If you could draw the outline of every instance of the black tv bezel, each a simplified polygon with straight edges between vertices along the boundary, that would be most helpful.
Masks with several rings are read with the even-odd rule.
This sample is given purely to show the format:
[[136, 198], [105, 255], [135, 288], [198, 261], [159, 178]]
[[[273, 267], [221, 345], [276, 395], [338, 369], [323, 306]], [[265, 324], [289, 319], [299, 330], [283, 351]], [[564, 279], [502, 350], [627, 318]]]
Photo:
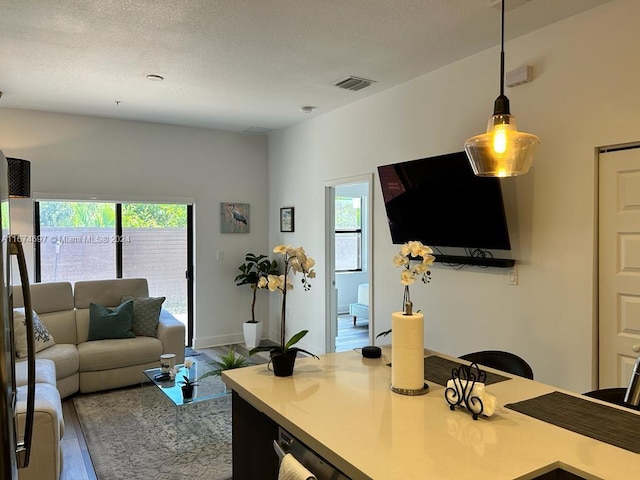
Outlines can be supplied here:
[[[465, 152], [461, 151], [385, 165], [378, 166], [378, 173], [385, 204], [385, 209], [393, 244], [401, 244], [411, 240], [418, 240], [427, 245], [438, 248], [456, 247], [471, 250], [511, 250], [511, 243], [500, 178], [478, 177], [474, 175]], [[456, 205], [450, 215], [456, 215], [457, 236], [451, 238], [444, 227], [438, 234], [425, 234], [424, 227], [413, 227], [413, 231], [407, 228], [411, 224], [406, 217], [400, 218], [394, 209], [409, 213], [411, 206], [419, 210], [425, 210], [434, 204], [433, 198], [428, 199], [427, 189], [435, 182], [439, 182], [435, 188], [441, 194], [436, 198], [446, 198], [449, 203]], [[491, 219], [487, 222], [501, 233], [485, 237], [480, 241], [476, 241], [480, 237], [476, 234], [463, 233], [471, 230], [473, 225], [482, 224], [482, 219], [474, 219], [470, 214], [478, 209], [486, 208], [484, 219]], [[461, 208], [461, 198], [451, 197], [466, 187], [471, 191], [464, 193], [463, 201], [469, 204], [468, 209]], [[388, 184], [391, 177], [394, 181], [400, 187], [394, 189]], [[394, 223], [405, 229], [404, 233], [398, 233], [398, 228], [394, 228]], [[425, 214], [425, 222], [429, 221], [428, 210]], [[456, 185], [451, 182], [451, 178], [457, 178]], [[447, 221], [446, 225], [454, 225], [452, 221]], [[447, 199], [449, 192], [446, 187], [453, 191]], [[446, 241], [433, 241], [437, 239], [446, 239]], [[486, 201], [486, 205], [476, 205]], [[468, 240], [475, 235], [476, 240]]]

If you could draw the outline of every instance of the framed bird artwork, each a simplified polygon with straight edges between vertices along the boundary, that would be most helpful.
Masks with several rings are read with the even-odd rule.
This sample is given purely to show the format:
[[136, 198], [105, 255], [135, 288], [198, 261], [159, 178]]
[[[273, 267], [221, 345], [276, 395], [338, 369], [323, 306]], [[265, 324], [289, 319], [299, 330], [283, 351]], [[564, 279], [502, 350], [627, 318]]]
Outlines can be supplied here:
[[223, 202], [221, 205], [221, 233], [249, 233], [250, 229], [250, 204], [246, 203], [231, 203]]
[[294, 207], [284, 207], [280, 209], [280, 232], [294, 232]]

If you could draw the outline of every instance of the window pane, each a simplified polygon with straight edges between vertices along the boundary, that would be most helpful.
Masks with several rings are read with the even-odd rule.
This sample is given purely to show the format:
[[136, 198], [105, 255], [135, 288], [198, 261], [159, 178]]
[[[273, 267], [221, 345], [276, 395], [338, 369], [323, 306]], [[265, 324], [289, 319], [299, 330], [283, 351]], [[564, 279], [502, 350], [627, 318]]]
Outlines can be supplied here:
[[355, 233], [350, 232], [348, 233], [335, 233], [335, 240], [336, 245], [335, 252], [335, 267], [337, 271], [352, 270], [361, 270], [361, 235], [359, 232]]
[[163, 307], [187, 325], [187, 282], [185, 274], [187, 267], [187, 206], [170, 204], [122, 204], [123, 242], [123, 277], [130, 278], [142, 277], [148, 280], [150, 296], [166, 296]]
[[72, 282], [86, 280], [116, 278], [115, 249], [115, 205], [107, 203], [69, 202], [43, 202], [39, 202], [40, 216], [41, 282], [66, 281]]
[[361, 227], [361, 197], [345, 197], [335, 196], [335, 230], [359, 230]]

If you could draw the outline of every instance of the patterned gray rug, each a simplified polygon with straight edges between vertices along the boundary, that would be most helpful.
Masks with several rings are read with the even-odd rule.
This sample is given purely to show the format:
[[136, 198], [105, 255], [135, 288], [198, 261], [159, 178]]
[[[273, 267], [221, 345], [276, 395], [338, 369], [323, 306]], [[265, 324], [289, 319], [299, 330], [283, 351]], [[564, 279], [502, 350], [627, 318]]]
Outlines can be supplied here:
[[231, 454], [231, 396], [184, 407], [178, 417], [173, 405], [154, 386], [145, 386], [80, 396], [73, 400], [98, 480], [165, 480], [199, 479], [224, 480], [232, 479]]

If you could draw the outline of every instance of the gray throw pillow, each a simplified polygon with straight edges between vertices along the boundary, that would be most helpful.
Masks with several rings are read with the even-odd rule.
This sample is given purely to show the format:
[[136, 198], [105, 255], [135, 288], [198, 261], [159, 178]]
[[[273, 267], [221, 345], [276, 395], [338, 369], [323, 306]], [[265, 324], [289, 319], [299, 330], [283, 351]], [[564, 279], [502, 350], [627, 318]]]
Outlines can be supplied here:
[[160, 314], [163, 303], [167, 297], [144, 297], [122, 296], [121, 302], [133, 300], [133, 320], [132, 331], [137, 336], [143, 336], [156, 337]]
[[[27, 344], [25, 308], [17, 308], [13, 310], [14, 324], [14, 337], [16, 356], [19, 358], [24, 358], [28, 356]], [[54, 338], [48, 331], [45, 325], [40, 319], [35, 311], [33, 311], [34, 341], [35, 339], [35, 352], [39, 352], [55, 344]]]
[[98, 304], [90, 303], [90, 317], [88, 339], [89, 341], [105, 339], [130, 338], [134, 338], [135, 336], [131, 329], [133, 317], [133, 301], [128, 301], [112, 309]]

